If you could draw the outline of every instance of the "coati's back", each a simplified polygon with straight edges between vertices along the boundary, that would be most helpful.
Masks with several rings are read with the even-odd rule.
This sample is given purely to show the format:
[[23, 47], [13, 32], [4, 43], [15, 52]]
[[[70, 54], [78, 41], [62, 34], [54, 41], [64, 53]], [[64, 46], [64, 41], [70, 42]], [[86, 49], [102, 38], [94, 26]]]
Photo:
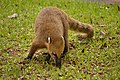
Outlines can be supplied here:
[[54, 36], [56, 37], [59, 36], [63, 36], [63, 26], [60, 15], [59, 16], [60, 12], [61, 11], [57, 12], [59, 11], [55, 8], [46, 8], [42, 10], [39, 14], [36, 20], [35, 27], [35, 32], [37, 36], [40, 35], [40, 37], [49, 37], [47, 36], [51, 37], [55, 37]]
[[[61, 18], [61, 16], [66, 16], [64, 15], [63, 15], [62, 11], [61, 11], [56, 8], [53, 8], [49, 7], [51, 8], [46, 8], [41, 11], [38, 16], [36, 20], [35, 27], [35, 31], [37, 38], [38, 38], [44, 43], [45, 47], [49, 48], [47, 49], [50, 50], [49, 53], [52, 51], [55, 52], [59, 55], [59, 58], [64, 49], [64, 38], [62, 38], [64, 33], [63, 24]], [[50, 42], [48, 45], [49, 40]], [[60, 50], [61, 48], [61, 52]], [[58, 54], [57, 52], [59, 52]], [[49, 38], [51, 39], [48, 39]]]

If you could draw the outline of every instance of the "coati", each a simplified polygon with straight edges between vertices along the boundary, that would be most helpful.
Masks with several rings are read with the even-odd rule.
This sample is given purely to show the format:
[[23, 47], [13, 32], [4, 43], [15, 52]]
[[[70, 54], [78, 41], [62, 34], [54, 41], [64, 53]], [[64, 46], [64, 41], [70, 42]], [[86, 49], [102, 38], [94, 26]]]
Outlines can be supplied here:
[[53, 7], [47, 7], [49, 8], [44, 8], [38, 15], [35, 22], [35, 33], [36, 35], [33, 41], [28, 55], [26, 59], [25, 57], [25, 61], [27, 59], [31, 59], [37, 49], [47, 48], [49, 53], [46, 59], [47, 60], [49, 60], [51, 56], [55, 58], [56, 66], [59, 67], [61, 66], [61, 56], [65, 54], [68, 50], [68, 29], [74, 30], [78, 32], [86, 33], [86, 35], [81, 35], [81, 38], [89, 38], [93, 37], [94, 33], [93, 28], [91, 25], [79, 22], [80, 21], [74, 20], [75, 19], [69, 17], [65, 12], [57, 8]]

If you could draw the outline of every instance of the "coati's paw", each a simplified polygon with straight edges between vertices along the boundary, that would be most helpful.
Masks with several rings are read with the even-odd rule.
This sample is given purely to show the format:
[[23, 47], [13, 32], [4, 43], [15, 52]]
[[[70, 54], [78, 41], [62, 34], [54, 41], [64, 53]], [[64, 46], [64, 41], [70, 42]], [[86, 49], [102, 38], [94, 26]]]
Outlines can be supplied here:
[[24, 65], [29, 63], [30, 61], [31, 60], [26, 58], [21, 62], [18, 64], [23, 64]]
[[25, 60], [23, 61], [27, 60], [30, 60], [28, 57], [23, 59]]
[[31, 60], [33, 55], [29, 55], [25, 58], [23, 59], [25, 60]]

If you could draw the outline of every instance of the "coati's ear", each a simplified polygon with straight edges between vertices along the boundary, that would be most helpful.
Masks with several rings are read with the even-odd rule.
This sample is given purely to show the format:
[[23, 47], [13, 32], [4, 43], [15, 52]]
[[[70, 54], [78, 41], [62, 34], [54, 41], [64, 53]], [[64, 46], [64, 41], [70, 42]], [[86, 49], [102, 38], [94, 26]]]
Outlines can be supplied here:
[[51, 44], [49, 43], [51, 43], [51, 38], [49, 36], [47, 39], [47, 43]]
[[45, 43], [46, 46], [48, 47], [51, 42], [51, 38], [49, 37], [48, 37]]
[[64, 42], [64, 38], [65, 37], [61, 36], [63, 42]]
[[65, 41], [63, 36], [61, 36], [63, 44], [62, 43], [63, 47], [63, 49], [65, 45]]
[[52, 52], [50, 48], [51, 39], [52, 38], [48, 37], [46, 42], [45, 43], [46, 46], [51, 57], [52, 57]]

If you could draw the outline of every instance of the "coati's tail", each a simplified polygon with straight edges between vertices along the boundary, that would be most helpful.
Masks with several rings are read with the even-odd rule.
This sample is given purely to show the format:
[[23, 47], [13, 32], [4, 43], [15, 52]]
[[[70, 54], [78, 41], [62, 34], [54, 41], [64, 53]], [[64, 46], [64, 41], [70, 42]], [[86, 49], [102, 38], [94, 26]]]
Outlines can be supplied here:
[[81, 35], [81, 38], [89, 38], [93, 37], [94, 33], [94, 29], [91, 25], [83, 23], [80, 22], [71, 18], [69, 18], [69, 23], [70, 29], [81, 33], [85, 33], [87, 35]]

